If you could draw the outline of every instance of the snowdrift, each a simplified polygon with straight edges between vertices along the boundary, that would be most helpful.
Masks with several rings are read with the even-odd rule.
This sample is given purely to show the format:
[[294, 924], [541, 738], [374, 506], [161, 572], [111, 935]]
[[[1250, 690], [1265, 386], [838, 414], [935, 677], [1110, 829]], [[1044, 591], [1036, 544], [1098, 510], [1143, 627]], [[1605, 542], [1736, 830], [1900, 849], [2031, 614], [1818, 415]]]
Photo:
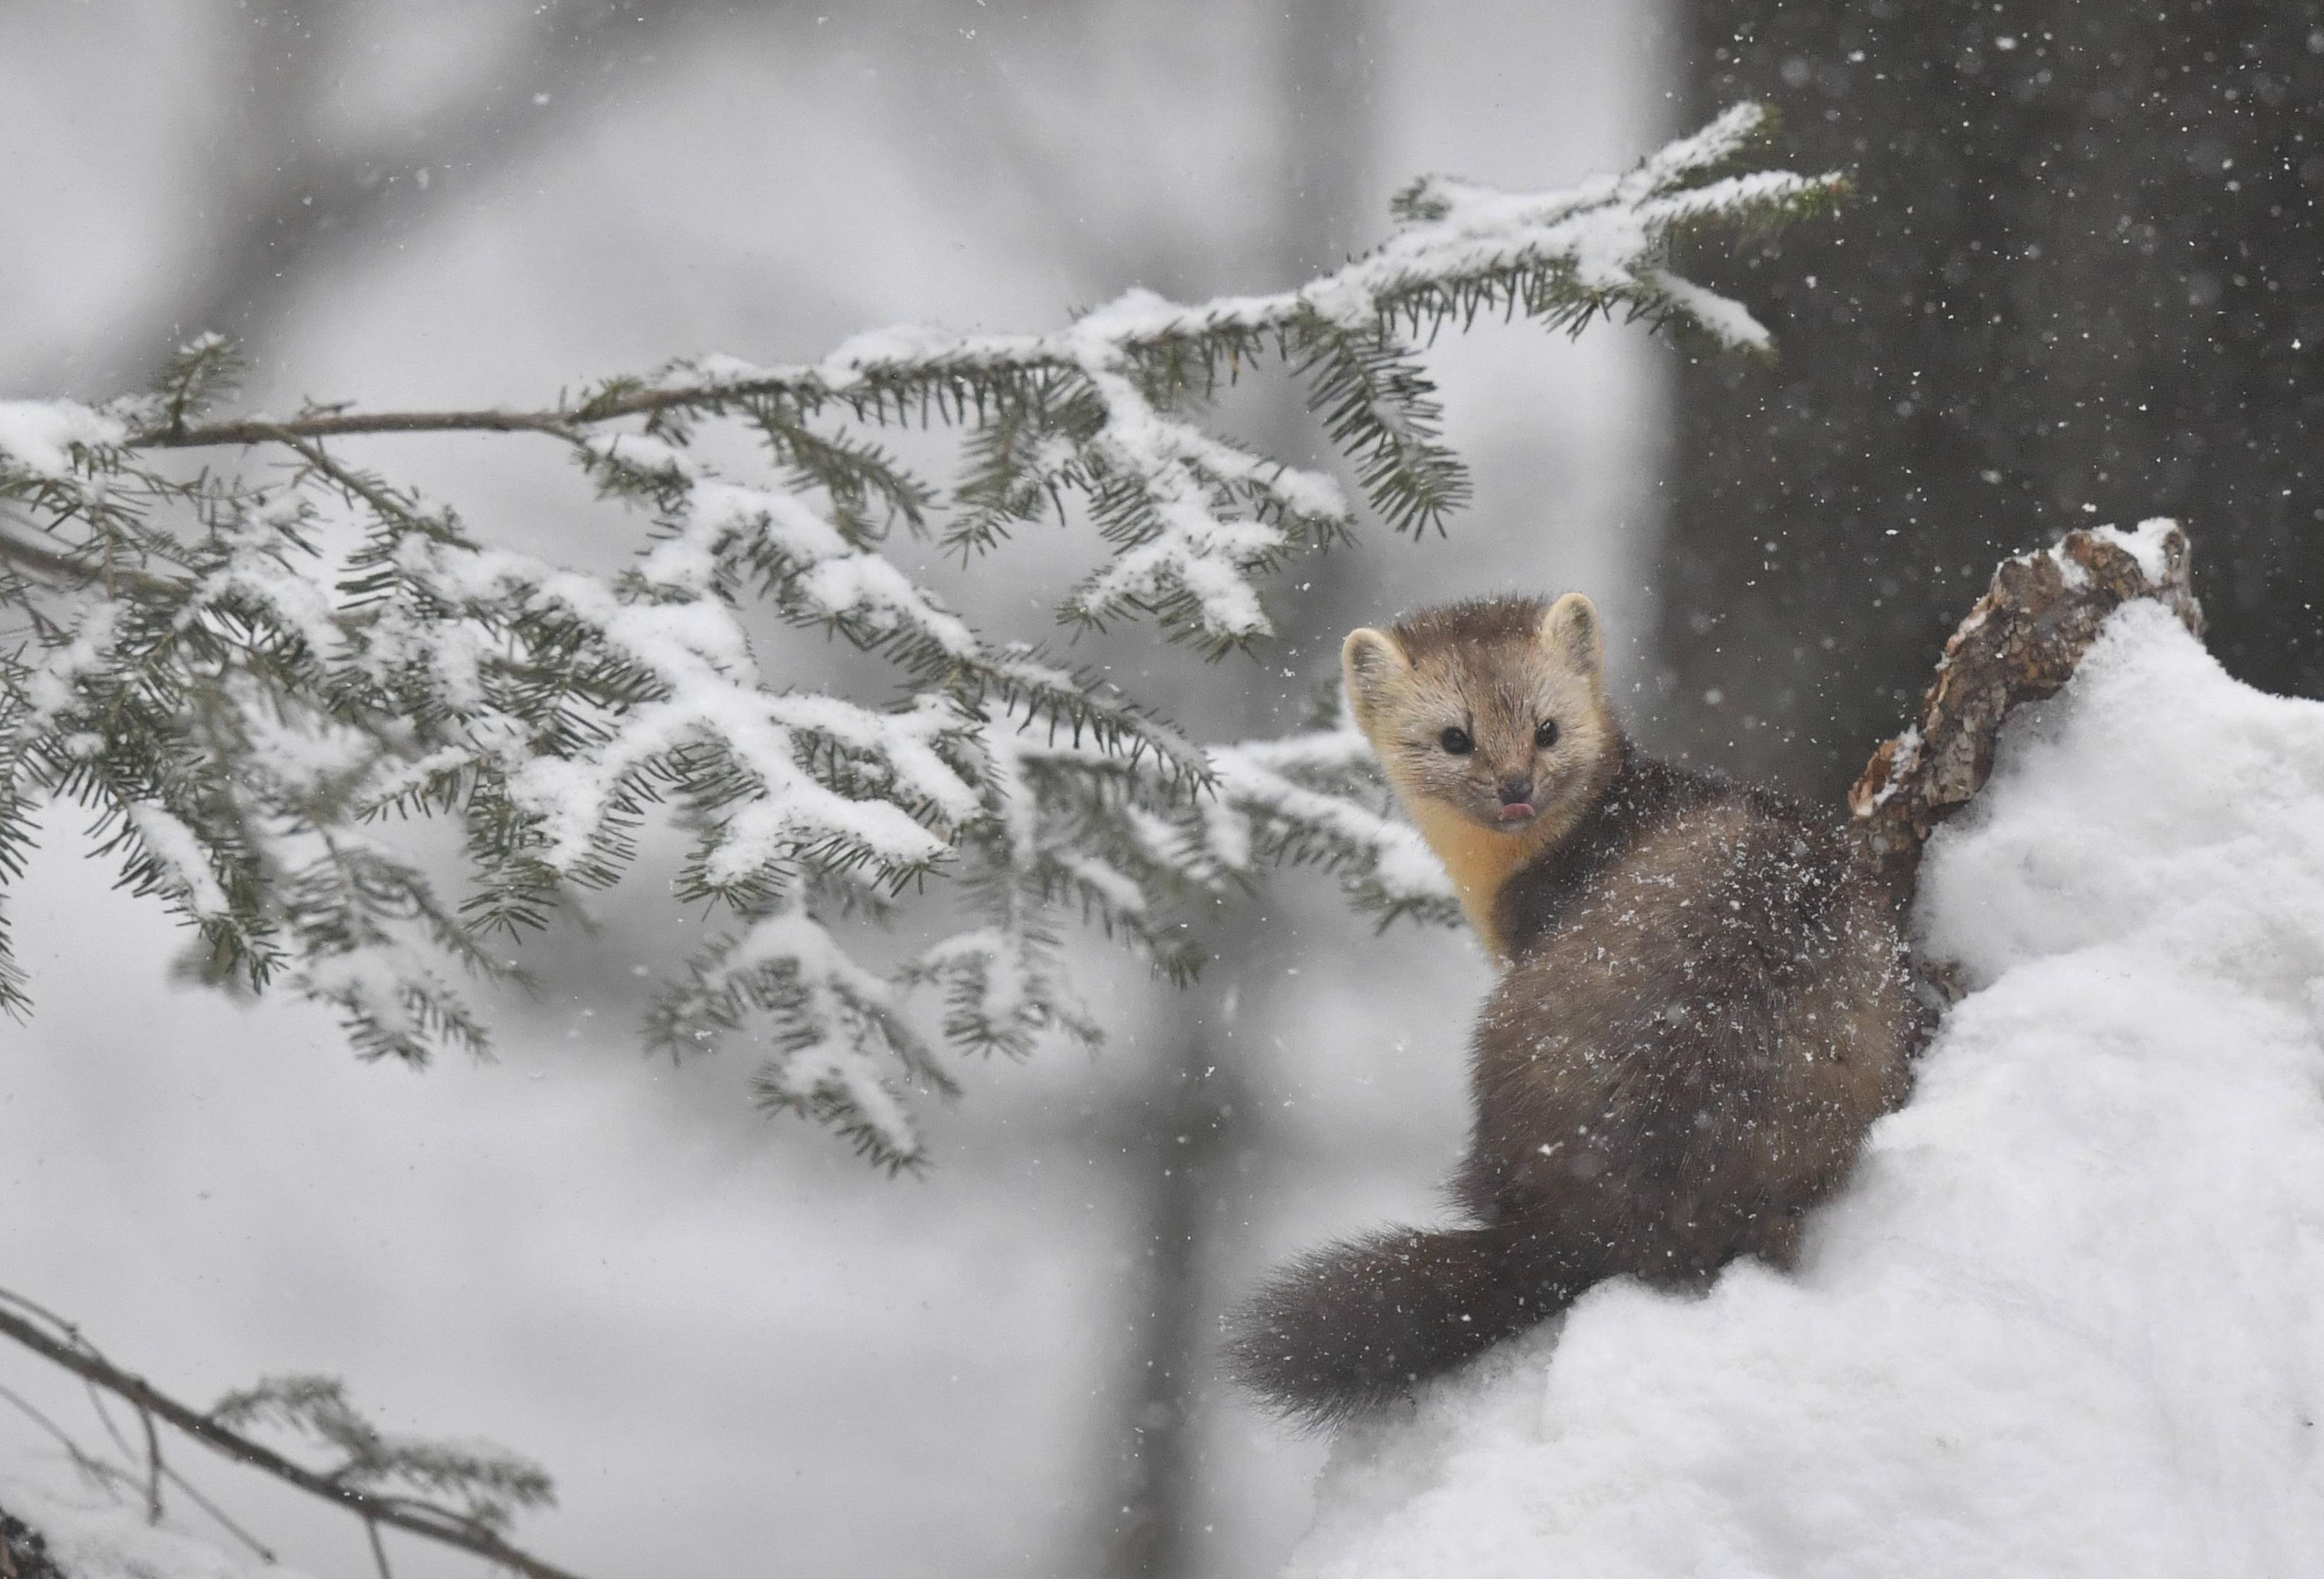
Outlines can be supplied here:
[[1930, 954], [1960, 962], [1970, 988], [1926, 1055], [1912, 1104], [1879, 1124], [1851, 1187], [1821, 1213], [1796, 1275], [1738, 1264], [1702, 1297], [1661, 1296], [1628, 1281], [1594, 1288], [1565, 1317], [1342, 1438], [1319, 1485], [1317, 1523], [1289, 1565], [1294, 1576], [1956, 1575], [2293, 1574], [2324, 1566], [2324, 704], [2265, 696], [2233, 681], [2163, 609], [2142, 602], [2118, 611], [2065, 693], [2012, 719], [1992, 782], [1931, 845], [1916, 919]]
[[115, 1496], [85, 1485], [65, 1495], [12, 1477], [0, 1477], [0, 1511], [23, 1521], [40, 1535], [49, 1559], [67, 1579], [307, 1579], [299, 1570], [226, 1548], [211, 1541], [147, 1524], [133, 1495]]

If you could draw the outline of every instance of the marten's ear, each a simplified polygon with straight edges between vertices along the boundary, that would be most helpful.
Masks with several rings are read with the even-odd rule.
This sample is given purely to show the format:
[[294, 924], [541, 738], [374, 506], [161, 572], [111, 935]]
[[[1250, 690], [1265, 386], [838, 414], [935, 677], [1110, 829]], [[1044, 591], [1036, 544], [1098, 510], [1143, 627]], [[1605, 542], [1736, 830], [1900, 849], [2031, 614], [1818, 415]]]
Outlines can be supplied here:
[[1380, 630], [1366, 627], [1351, 631], [1343, 642], [1342, 655], [1344, 688], [1360, 725], [1368, 730], [1389, 688], [1409, 672], [1410, 663], [1392, 637]]
[[1540, 646], [1572, 670], [1595, 676], [1603, 669], [1603, 641], [1600, 623], [1591, 602], [1581, 593], [1569, 593], [1557, 599], [1543, 617], [1537, 636]]

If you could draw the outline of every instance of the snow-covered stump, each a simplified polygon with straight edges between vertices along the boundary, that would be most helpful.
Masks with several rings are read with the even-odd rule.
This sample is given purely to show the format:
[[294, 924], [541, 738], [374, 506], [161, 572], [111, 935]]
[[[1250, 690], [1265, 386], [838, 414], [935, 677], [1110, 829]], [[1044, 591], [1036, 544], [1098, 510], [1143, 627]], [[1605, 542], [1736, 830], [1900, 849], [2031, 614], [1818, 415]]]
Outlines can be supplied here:
[[[1738, 1263], [1696, 1298], [1618, 1280], [1591, 1289], [1564, 1317], [1342, 1437], [1319, 1489], [1317, 1523], [1289, 1565], [1295, 1576], [1785, 1575], [2270, 1575], [2314, 1571], [2324, 1545], [2324, 704], [2262, 695], [2227, 677], [2192, 633], [2183, 540], [2159, 523], [2136, 534], [2076, 534], [2049, 569], [2017, 560], [1952, 646], [1922, 718], [1925, 740], [1959, 743], [1896, 771], [1907, 810], [1891, 815], [1927, 846], [1913, 913], [1925, 951], [1952, 963], [1962, 991], [1924, 1057], [1913, 1102], [1877, 1126], [1849, 1187], [1815, 1217], [1795, 1274]], [[2049, 637], [2085, 620], [2055, 601], [2107, 597], [2053, 681], [2040, 678]], [[2023, 688], [2055, 691], [2002, 723], [1985, 680], [2015, 665]], [[2162, 592], [2127, 593], [2116, 551]], [[1940, 778], [1977, 792], [1969, 805], [1936, 797]]]
[[1914, 724], [1878, 748], [1849, 794], [1855, 832], [1875, 867], [1906, 899], [1933, 827], [1968, 804], [1991, 774], [2001, 724], [2019, 704], [2052, 696], [2069, 680], [2110, 614], [2127, 601], [2144, 597], [2163, 603], [2199, 638], [2204, 620], [2192, 589], [2190, 553], [2185, 533], [2172, 522], [2157, 517], [2128, 534], [2108, 528], [2071, 531], [2051, 549], [2004, 560], [1987, 590], [1950, 638]]

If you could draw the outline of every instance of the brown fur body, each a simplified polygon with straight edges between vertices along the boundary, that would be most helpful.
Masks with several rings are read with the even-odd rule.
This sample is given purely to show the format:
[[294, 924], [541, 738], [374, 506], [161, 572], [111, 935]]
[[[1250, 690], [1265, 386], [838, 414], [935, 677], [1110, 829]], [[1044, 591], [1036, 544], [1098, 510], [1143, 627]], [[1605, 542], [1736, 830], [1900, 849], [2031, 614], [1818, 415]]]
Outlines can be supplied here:
[[[1514, 852], [1483, 906], [1479, 931], [1506, 965], [1479, 1019], [1472, 1042], [1474, 1130], [1452, 1191], [1470, 1224], [1448, 1231], [1396, 1230], [1312, 1254], [1285, 1270], [1240, 1315], [1231, 1355], [1241, 1379], [1285, 1410], [1324, 1422], [1374, 1406], [1562, 1308], [1592, 1282], [1627, 1273], [1662, 1286], [1696, 1283], [1742, 1254], [1789, 1261], [1805, 1210], [1842, 1180], [1871, 1122], [1903, 1100], [1925, 1022], [1897, 920], [1833, 827], [1780, 798], [1641, 757], [1624, 741], [1605, 706], [1593, 610], [1573, 599], [1463, 606], [1397, 627], [1400, 671], [1350, 637], [1351, 695], [1407, 806], [1426, 796], [1439, 823], [1456, 817]], [[1471, 782], [1517, 785], [1519, 725], [1528, 740], [1549, 707], [1595, 709], [1594, 719], [1556, 732], [1580, 747], [1564, 761], [1536, 760], [1536, 816], [1511, 834], [1480, 824], [1490, 810]], [[1420, 749], [1449, 729], [1473, 739], [1463, 780]], [[1466, 858], [1489, 872], [1490, 845]]]

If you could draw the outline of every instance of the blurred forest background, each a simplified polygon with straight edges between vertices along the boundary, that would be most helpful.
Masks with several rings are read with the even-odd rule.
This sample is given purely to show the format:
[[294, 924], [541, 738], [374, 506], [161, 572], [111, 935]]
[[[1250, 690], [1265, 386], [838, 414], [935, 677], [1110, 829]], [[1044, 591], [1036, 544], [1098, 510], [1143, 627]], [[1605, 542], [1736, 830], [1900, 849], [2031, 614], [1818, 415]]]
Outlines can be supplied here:
[[[1693, 268], [1753, 303], [1783, 346], [1776, 365], [1714, 362], [1605, 326], [1573, 342], [1483, 326], [1433, 355], [1478, 500], [1445, 542], [1380, 533], [1293, 573], [1283, 642], [1211, 667], [1130, 629], [1080, 651], [1171, 696], [1197, 739], [1277, 732], [1298, 721], [1350, 624], [1460, 592], [1585, 588], [1608, 614], [1618, 690], [1648, 742], [1832, 799], [1896, 718], [1997, 556], [2087, 522], [2184, 515], [2222, 658], [2270, 689], [2324, 690], [2324, 501], [2309, 475], [2324, 300], [2313, 197], [2324, 185], [2324, 17], [2313, 5], [2123, 5], [1747, 0], [1085, 4], [359, 3], [355, 0], [22, 0], [0, 16], [0, 394], [101, 397], [140, 385], [179, 339], [217, 328], [250, 348], [254, 406], [539, 403], [551, 390], [699, 351], [783, 362], [889, 322], [1037, 329], [1138, 284], [1181, 300], [1292, 285], [1385, 235], [1388, 195], [1424, 171], [1533, 189], [1620, 166], [1740, 96], [1784, 107], [1784, 163], [1857, 171], [1859, 193], [1837, 219]], [[355, 1064], [321, 1013], [230, 1004], [167, 984], [167, 924], [88, 882], [75, 822], [60, 816], [14, 905], [40, 1017], [0, 1033], [0, 1282], [81, 1319], [116, 1358], [202, 1399], [270, 1371], [336, 1371], [394, 1428], [490, 1436], [544, 1460], [564, 1497], [520, 1537], [582, 1572], [1239, 1575], [1269, 1573], [1302, 1527], [1320, 1445], [1288, 1436], [1219, 1386], [1210, 1360], [1216, 1313], [1287, 1250], [1391, 1214], [1425, 1214], [1465, 1119], [1461, 1041], [1485, 970], [1464, 938], [1363, 924], [1322, 883], [1286, 879], [1228, 926], [1222, 958], [1184, 993], [1085, 949], [1107, 1051], [972, 1070], [925, 1177], [883, 1178], [825, 1134], [754, 1115], [737, 1065], [641, 1063], [632, 977], [684, 952], [660, 906], [612, 897], [595, 936], [537, 960], [546, 990], [508, 1009], [502, 1059], [425, 1073]], [[633, 549], [636, 520], [584, 497], [565, 466], [487, 440], [391, 439], [396, 469], [527, 552], [605, 566]], [[310, 1573], [368, 1563], [355, 1526], [221, 1468], [181, 1464]], [[1024, 541], [999, 576], [925, 569], [983, 628], [1035, 632], [1070, 572]], [[1288, 390], [1256, 384], [1233, 399], [1279, 456], [1319, 459], [1318, 434]], [[0, 1356], [0, 1382], [65, 1416], [71, 1389]], [[0, 1410], [0, 1475], [50, 1447]], [[799, 641], [801, 684], [844, 676], [846, 654]], [[399, 1574], [464, 1572], [465, 1560], [401, 1545]]]

